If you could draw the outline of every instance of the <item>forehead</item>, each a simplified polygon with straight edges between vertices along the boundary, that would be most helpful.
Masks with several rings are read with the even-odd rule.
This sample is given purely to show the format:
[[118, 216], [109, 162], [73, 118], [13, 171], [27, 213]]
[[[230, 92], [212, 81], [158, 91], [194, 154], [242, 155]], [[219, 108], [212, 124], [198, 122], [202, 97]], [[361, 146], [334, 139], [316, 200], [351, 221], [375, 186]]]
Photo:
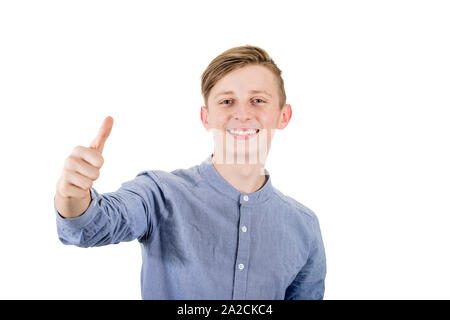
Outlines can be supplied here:
[[253, 65], [237, 69], [229, 73], [219, 80], [211, 90], [211, 96], [220, 91], [233, 91], [237, 94], [244, 94], [251, 90], [264, 90], [273, 95], [276, 91], [277, 87], [275, 78], [272, 72], [268, 68], [257, 65]]

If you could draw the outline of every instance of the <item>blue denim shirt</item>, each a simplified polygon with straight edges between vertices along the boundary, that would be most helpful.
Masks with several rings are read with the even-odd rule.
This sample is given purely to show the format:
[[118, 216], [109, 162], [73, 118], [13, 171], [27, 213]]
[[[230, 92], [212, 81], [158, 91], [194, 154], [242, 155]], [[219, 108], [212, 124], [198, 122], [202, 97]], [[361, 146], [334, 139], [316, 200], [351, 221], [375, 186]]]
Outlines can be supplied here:
[[170, 172], [155, 170], [141, 172], [132, 180], [123, 183], [117, 191], [100, 194], [91, 187], [92, 201], [84, 214], [75, 218], [63, 218], [55, 208], [58, 236], [62, 243], [83, 247], [100, 246], [138, 239], [142, 250], [141, 293], [143, 299], [317, 299], [323, 299], [326, 270], [325, 252], [318, 220], [313, 211], [274, 188], [269, 173], [265, 168], [266, 180], [264, 186], [255, 192], [247, 194], [241, 192], [228, 183], [213, 166], [210, 155], [199, 165]]

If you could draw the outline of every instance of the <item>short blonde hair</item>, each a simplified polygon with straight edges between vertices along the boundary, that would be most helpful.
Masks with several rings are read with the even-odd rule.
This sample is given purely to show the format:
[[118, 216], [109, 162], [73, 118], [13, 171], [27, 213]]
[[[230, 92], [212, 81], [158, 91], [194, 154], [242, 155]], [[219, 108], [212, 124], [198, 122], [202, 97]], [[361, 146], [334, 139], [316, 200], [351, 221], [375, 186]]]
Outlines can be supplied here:
[[216, 83], [227, 74], [237, 69], [250, 65], [260, 65], [269, 69], [274, 75], [278, 83], [278, 89], [280, 109], [286, 104], [286, 95], [284, 86], [284, 82], [281, 76], [282, 71], [277, 66], [273, 60], [266, 51], [259, 47], [248, 45], [243, 46], [234, 47], [225, 51], [212, 60], [201, 76], [201, 89], [206, 108], [208, 108], [207, 102], [210, 92]]

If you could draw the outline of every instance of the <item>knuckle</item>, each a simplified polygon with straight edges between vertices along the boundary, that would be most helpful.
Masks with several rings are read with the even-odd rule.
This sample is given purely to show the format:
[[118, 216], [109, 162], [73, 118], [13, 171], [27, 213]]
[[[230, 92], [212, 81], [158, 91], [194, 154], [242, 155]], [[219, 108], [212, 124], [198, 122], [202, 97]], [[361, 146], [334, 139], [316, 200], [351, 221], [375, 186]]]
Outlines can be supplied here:
[[69, 168], [73, 167], [74, 159], [72, 156], [70, 156], [66, 158], [64, 165], [65, 168]]
[[62, 183], [59, 188], [60, 193], [63, 195], [67, 195], [68, 193], [68, 187], [67, 183]]
[[63, 188], [63, 183], [62, 185], [61, 180], [60, 178], [57, 182], [55, 188], [56, 186], [56, 192], [60, 192], [58, 193], [62, 194]]
[[100, 163], [100, 167], [103, 166], [104, 162], [104, 159], [102, 155], [100, 155], [99, 159]]
[[71, 162], [70, 158], [72, 158], [70, 156], [66, 158], [64, 162], [64, 167], [68, 167], [69, 165], [70, 160]]
[[66, 181], [69, 177], [70, 173], [68, 169], [66, 168], [65, 167], [62, 171], [61, 178], [62, 176], [63, 181]]
[[68, 192], [70, 189], [70, 184], [69, 182], [65, 180], [65, 181], [62, 182], [61, 187], [61, 191], [62, 189], [65, 193], [69, 193]]

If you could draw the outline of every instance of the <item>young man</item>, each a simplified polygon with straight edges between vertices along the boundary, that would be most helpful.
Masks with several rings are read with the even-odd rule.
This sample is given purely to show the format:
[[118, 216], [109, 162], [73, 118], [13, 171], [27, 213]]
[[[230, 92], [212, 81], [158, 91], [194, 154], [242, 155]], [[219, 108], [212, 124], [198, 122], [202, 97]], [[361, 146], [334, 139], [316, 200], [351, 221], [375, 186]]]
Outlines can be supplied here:
[[141, 273], [142, 299], [323, 299], [326, 270], [325, 252], [317, 217], [311, 210], [276, 189], [264, 164], [275, 130], [285, 128], [291, 117], [291, 106], [285, 103], [286, 98], [281, 72], [263, 49], [247, 45], [227, 50], [213, 60], [202, 75], [202, 92], [206, 104], [201, 109], [201, 119], [205, 128], [214, 134], [214, 152], [197, 166], [167, 172], [156, 170], [140, 172], [133, 180], [123, 183], [117, 191], [99, 194], [91, 185], [97, 179], [103, 162], [102, 151], [113, 124], [111, 116], [106, 118], [97, 137], [88, 148], [78, 146], [67, 159], [61, 176], [56, 185], [55, 208], [59, 238], [64, 243], [82, 247], [99, 246], [137, 239], [141, 243], [143, 262]]

